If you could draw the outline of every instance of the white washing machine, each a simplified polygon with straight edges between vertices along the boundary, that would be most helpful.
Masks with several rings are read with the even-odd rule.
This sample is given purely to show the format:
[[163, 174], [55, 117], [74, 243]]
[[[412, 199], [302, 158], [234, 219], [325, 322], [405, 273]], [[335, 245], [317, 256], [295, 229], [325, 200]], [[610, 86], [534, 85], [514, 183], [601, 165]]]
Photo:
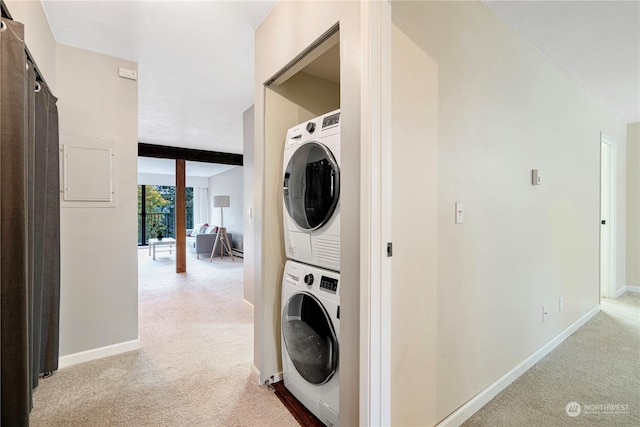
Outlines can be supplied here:
[[337, 426], [339, 410], [339, 383], [338, 370], [339, 348], [338, 342], [340, 309], [339, 298], [339, 273], [287, 260], [284, 273], [282, 291], [282, 354], [284, 385], [304, 406], [328, 426]]
[[287, 257], [305, 263], [333, 270], [340, 272], [340, 111], [336, 110], [293, 127], [288, 131], [284, 149], [283, 176], [283, 190], [285, 247]]

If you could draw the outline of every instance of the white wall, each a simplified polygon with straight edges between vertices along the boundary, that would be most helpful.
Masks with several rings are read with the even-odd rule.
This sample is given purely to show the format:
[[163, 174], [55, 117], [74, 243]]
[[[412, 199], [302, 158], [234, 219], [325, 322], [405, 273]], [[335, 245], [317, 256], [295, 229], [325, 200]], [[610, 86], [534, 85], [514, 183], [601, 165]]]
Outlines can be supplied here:
[[60, 123], [60, 143], [79, 142], [89, 145], [107, 141], [114, 147], [115, 160], [116, 206], [111, 208], [71, 207], [61, 209], [61, 356], [138, 339], [137, 260], [137, 82], [118, 77], [118, 67], [136, 69], [137, 65], [131, 62], [63, 45], [57, 45], [57, 89]]
[[[480, 2], [392, 2], [394, 35], [392, 52], [398, 63], [393, 65], [393, 100], [394, 282], [392, 310], [392, 425], [434, 425], [501, 377], [599, 303], [599, 193], [600, 131], [619, 141], [619, 160], [625, 160], [626, 125]], [[454, 224], [455, 201], [465, 202], [464, 224]], [[531, 169], [540, 169], [543, 185], [531, 186]], [[552, 309], [546, 321], [542, 323], [542, 304]], [[622, 221], [617, 240], [624, 242], [624, 225]], [[565, 309], [558, 311], [558, 297], [564, 297]], [[624, 199], [618, 205], [624, 218]], [[624, 191], [624, 178], [617, 189]]]
[[640, 122], [627, 125], [627, 135], [627, 212], [626, 283], [629, 286], [640, 287]]
[[[244, 242], [243, 246], [244, 254], [244, 300], [251, 304], [255, 304], [254, 293], [255, 295], [254, 249], [254, 220], [253, 213], [255, 193], [254, 188], [254, 107], [252, 106], [243, 113], [243, 170], [244, 174], [243, 178], [244, 186], [243, 190], [244, 196], [243, 204], [244, 208], [243, 216], [244, 220]], [[259, 326], [254, 324], [254, 336], [259, 336]], [[258, 360], [259, 356], [256, 352], [256, 346], [254, 346], [254, 360]]]
[[226, 195], [230, 197], [230, 207], [223, 208], [224, 226], [231, 235], [232, 241], [232, 247], [237, 248], [242, 250], [243, 246], [244, 222], [244, 195], [243, 166], [238, 166], [216, 175], [209, 177], [209, 224], [214, 225], [221, 226], [221, 209], [213, 207], [213, 196]]
[[616, 250], [615, 281], [616, 289], [614, 297], [623, 293], [627, 282], [626, 278], [627, 222], [627, 136], [627, 128], [625, 124], [624, 128], [625, 132], [620, 132], [614, 137], [605, 131], [608, 137], [612, 137], [615, 141], [615, 152], [616, 156], [615, 165], [616, 165], [615, 182], [616, 211], [617, 215], [615, 229], [615, 252]]
[[[434, 420], [437, 400], [436, 382], [437, 284], [438, 217], [434, 202], [438, 193], [438, 66], [416, 44], [396, 27], [392, 27], [392, 58], [391, 63], [392, 91], [392, 212], [392, 227], [394, 251], [392, 262], [391, 317], [391, 391], [392, 425], [415, 425], [417, 421]], [[420, 405], [415, 402], [417, 389], [420, 390]], [[421, 369], [408, 369], [417, 366]]]

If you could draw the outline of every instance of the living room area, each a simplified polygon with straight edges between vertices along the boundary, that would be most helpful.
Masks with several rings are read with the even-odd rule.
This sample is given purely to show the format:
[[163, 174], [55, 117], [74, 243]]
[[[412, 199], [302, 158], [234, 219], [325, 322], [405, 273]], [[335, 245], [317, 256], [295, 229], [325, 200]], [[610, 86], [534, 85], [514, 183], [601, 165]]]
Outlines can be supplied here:
[[[211, 259], [213, 255], [235, 259], [243, 257], [243, 167], [228, 165], [186, 161], [186, 207], [185, 218], [187, 257]], [[139, 248], [144, 248], [149, 257], [157, 261], [162, 257], [171, 257], [175, 254], [176, 218], [175, 160], [138, 157], [138, 232], [137, 241]]]

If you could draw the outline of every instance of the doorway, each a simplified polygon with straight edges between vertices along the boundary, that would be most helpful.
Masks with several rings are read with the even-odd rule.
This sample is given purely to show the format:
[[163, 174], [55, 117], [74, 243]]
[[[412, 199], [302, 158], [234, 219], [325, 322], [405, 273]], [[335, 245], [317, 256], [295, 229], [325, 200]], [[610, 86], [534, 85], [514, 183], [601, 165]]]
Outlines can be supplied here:
[[600, 227], [600, 294], [601, 298], [616, 298], [616, 282], [615, 278], [616, 254], [615, 246], [616, 234], [616, 196], [615, 192], [616, 184], [615, 180], [616, 174], [616, 145], [615, 141], [602, 132], [601, 135], [601, 175], [600, 218], [601, 222]]

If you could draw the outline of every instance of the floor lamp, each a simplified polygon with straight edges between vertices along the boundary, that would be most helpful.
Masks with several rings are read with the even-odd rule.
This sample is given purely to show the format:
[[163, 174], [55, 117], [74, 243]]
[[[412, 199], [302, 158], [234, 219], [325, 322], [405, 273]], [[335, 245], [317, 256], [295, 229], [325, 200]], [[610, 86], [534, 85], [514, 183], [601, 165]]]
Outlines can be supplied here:
[[234, 261], [232, 252], [231, 243], [227, 234], [226, 229], [224, 226], [223, 213], [223, 208], [230, 207], [230, 196], [214, 196], [213, 199], [214, 208], [220, 208], [221, 216], [221, 225], [218, 230], [210, 258], [210, 262], [212, 262], [214, 257], [215, 252], [218, 245], [220, 242], [220, 257], [222, 258], [225, 252], [231, 257], [232, 261]]

